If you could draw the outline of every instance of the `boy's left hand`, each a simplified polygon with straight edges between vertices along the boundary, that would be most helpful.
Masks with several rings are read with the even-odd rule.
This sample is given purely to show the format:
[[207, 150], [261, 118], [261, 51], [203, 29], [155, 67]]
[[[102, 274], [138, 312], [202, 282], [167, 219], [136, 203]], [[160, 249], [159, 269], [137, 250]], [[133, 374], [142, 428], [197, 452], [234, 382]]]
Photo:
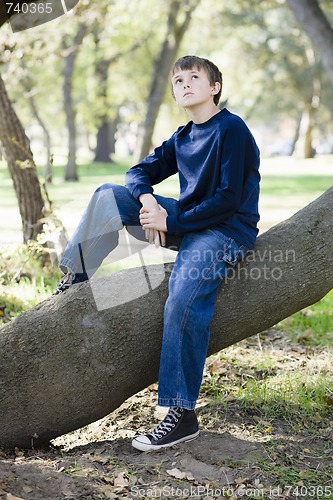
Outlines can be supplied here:
[[167, 232], [166, 218], [168, 214], [166, 210], [160, 205], [158, 205], [159, 209], [153, 209], [149, 211], [140, 210], [140, 217], [139, 215], [141, 226], [142, 224], [143, 229], [154, 229], [160, 231]]

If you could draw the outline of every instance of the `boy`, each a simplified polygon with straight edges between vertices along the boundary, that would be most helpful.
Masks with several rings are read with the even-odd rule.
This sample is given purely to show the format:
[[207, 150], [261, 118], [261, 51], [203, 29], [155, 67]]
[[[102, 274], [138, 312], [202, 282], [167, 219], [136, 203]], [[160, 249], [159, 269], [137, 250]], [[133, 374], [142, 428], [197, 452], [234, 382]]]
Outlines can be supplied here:
[[[67, 273], [59, 285], [56, 293], [60, 293], [73, 284], [87, 279], [98, 267], [104, 258], [117, 244], [118, 230], [125, 226], [142, 227], [141, 235], [137, 231], [135, 236], [140, 239], [144, 236], [150, 243], [170, 247], [179, 239], [178, 253], [169, 282], [169, 295], [165, 305], [163, 336], [159, 375], [158, 404], [169, 407], [169, 412], [161, 423], [151, 432], [134, 438], [131, 445], [142, 451], [156, 450], [184, 441], [195, 439], [199, 434], [195, 408], [200, 388], [209, 340], [209, 328], [219, 285], [231, 267], [236, 265], [254, 245], [257, 235], [259, 183], [259, 150], [251, 133], [241, 118], [218, 106], [222, 88], [222, 75], [218, 68], [209, 60], [195, 56], [184, 56], [177, 61], [171, 71], [171, 81], [174, 100], [187, 111], [190, 121], [179, 129], [166, 141], [126, 174], [126, 186], [104, 185], [94, 194], [107, 195], [91, 202], [61, 261], [61, 268]], [[152, 186], [178, 172], [180, 182], [180, 196], [178, 201], [155, 195]], [[115, 216], [118, 208], [120, 219]]]

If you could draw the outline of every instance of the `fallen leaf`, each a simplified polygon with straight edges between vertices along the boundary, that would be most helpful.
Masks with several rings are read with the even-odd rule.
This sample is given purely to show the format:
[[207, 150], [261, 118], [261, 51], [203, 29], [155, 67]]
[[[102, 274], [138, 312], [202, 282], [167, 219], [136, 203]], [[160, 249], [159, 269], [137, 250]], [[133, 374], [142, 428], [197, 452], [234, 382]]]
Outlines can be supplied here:
[[100, 457], [102, 456], [96, 455], [98, 456], [94, 456], [92, 459], [92, 462], [103, 463], [101, 464], [105, 463], [105, 458]]
[[190, 472], [185, 472], [185, 476], [188, 481], [194, 481], [195, 479], [192, 473]]
[[267, 427], [271, 427], [271, 423], [267, 421], [261, 419], [260, 417], [255, 416], [252, 418], [260, 424]]
[[19, 497], [16, 496], [11, 494], [12, 493], [7, 493], [5, 499], [8, 500], [24, 500], [23, 498]]
[[169, 475], [176, 478], [181, 479], [185, 478], [185, 473], [180, 471], [179, 469], [175, 468], [174, 469], [170, 469], [166, 471]]
[[25, 493], [29, 493], [33, 492], [33, 488], [32, 488], [28, 486], [23, 486], [23, 488], [22, 488], [24, 492]]
[[240, 477], [238, 478], [236, 478], [234, 482], [238, 485], [241, 485], [245, 483], [245, 484], [249, 482], [250, 479], [247, 477], [244, 478]]
[[129, 480], [125, 477], [123, 472], [120, 472], [116, 478], [115, 478], [114, 482], [114, 486], [117, 487], [125, 487], [129, 485]]
[[112, 477], [108, 476], [100, 476], [101, 479], [107, 483], [112, 484], [114, 483], [114, 479]]
[[260, 481], [259, 477], [258, 479], [257, 477], [254, 481], [254, 484], [255, 488], [260, 489], [262, 489], [264, 486]]

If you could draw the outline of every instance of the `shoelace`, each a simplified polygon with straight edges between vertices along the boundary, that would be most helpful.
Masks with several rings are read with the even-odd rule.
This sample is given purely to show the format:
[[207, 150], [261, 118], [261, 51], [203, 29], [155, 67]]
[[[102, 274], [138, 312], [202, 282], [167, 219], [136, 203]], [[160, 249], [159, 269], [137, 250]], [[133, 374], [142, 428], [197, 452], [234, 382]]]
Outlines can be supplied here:
[[182, 409], [178, 408], [171, 408], [168, 413], [164, 419], [150, 434], [153, 438], [154, 440], [159, 439], [165, 435], [172, 430], [175, 426], [182, 414]]
[[68, 273], [63, 276], [63, 277], [59, 282], [57, 285], [56, 292], [56, 293], [60, 293], [66, 290], [72, 285], [73, 277], [72, 273]]

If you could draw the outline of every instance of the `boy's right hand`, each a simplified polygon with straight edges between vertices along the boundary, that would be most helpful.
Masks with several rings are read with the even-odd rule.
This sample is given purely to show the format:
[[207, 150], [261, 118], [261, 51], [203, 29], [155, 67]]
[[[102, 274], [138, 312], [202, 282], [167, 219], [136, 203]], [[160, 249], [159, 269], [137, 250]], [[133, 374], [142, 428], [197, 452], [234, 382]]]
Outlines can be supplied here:
[[[145, 229], [145, 236], [147, 240], [148, 240], [150, 244], [154, 244], [157, 249], [160, 245], [165, 246], [166, 242], [166, 232], [160, 231], [153, 229]], [[140, 209], [140, 213], [149, 212], [153, 210], [159, 209], [159, 205], [157, 201], [153, 195], [148, 193], [140, 195], [139, 200], [142, 204], [142, 208]]]

